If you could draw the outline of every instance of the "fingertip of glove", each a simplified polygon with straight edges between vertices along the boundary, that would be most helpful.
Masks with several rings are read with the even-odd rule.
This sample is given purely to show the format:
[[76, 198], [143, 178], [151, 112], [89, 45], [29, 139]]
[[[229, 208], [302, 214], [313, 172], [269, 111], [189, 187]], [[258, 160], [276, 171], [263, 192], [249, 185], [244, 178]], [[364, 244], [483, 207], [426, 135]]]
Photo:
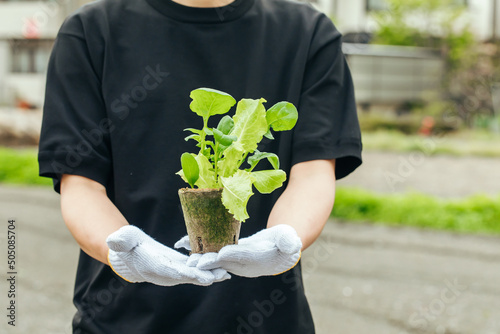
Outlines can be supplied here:
[[279, 250], [287, 254], [292, 254], [296, 253], [300, 251], [302, 247], [302, 242], [295, 229], [288, 225], [279, 225], [283, 227], [280, 228], [281, 232], [276, 241], [276, 244]]
[[210, 270], [214, 269], [218, 267], [217, 262], [218, 257], [218, 253], [206, 253], [199, 257], [196, 267], [201, 270]]
[[107, 237], [106, 242], [110, 249], [116, 252], [127, 252], [135, 247], [142, 241], [144, 233], [142, 230], [135, 226], [131, 225], [127, 225], [122, 227], [116, 231], [112, 233]]
[[186, 265], [190, 267], [196, 267], [199, 262], [199, 261], [202, 256], [202, 254], [191, 254], [187, 260]]
[[223, 281], [231, 278], [231, 276], [226, 270], [219, 268], [213, 270], [213, 273], [217, 282]]
[[175, 243], [174, 246], [175, 249], [179, 249], [184, 248], [188, 250], [192, 250], [191, 249], [189, 241], [189, 237], [190, 236], [186, 235]]

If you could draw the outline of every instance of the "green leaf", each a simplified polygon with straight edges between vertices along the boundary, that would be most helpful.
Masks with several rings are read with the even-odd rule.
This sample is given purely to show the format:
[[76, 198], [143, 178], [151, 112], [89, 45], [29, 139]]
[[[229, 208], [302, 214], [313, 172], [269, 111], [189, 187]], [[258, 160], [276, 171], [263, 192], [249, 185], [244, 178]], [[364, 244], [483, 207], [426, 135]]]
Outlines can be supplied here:
[[257, 100], [249, 99], [243, 99], [238, 103], [235, 116], [233, 117], [235, 125], [230, 135], [235, 135], [238, 139], [237, 141], [246, 152], [253, 152], [257, 147], [258, 143], [262, 140], [263, 136], [268, 130], [268, 126], [266, 118], [266, 112], [263, 105], [264, 99]]
[[198, 142], [198, 144], [201, 140], [201, 138], [202, 130], [200, 130], [192, 128], [187, 128], [182, 131], [188, 131], [193, 133], [193, 134], [186, 137], [185, 136], [185, 141], [194, 140]]
[[284, 131], [291, 130], [295, 125], [298, 119], [298, 114], [297, 110], [293, 104], [288, 102], [279, 102], [273, 106], [267, 111], [266, 116], [267, 121], [269, 130], [271, 128], [276, 131]]
[[236, 141], [224, 151], [224, 157], [219, 161], [218, 165], [219, 171], [219, 175], [224, 177], [228, 177], [234, 174], [240, 166], [240, 161], [243, 159], [244, 151], [240, 144]]
[[257, 150], [256, 150], [254, 154], [248, 158], [248, 162], [250, 165], [250, 169], [256, 168], [255, 167], [260, 160], [267, 158], [269, 162], [270, 162], [274, 169], [279, 169], [279, 165], [280, 165], [278, 156], [277, 155], [273, 153], [261, 152]]
[[200, 130], [192, 128], [187, 128], [182, 131], [189, 131], [195, 134], [196, 134], [200, 135], [202, 132], [202, 130]]
[[283, 185], [283, 183], [286, 179], [286, 173], [282, 170], [267, 170], [263, 171], [252, 172], [251, 175], [253, 179], [253, 183], [256, 188], [259, 192], [263, 194], [267, 194], [271, 193], [275, 190]]
[[189, 183], [184, 174], [183, 170], [182, 169], [180, 170], [176, 173], [175, 174], [180, 176], [186, 183]]
[[201, 136], [199, 135], [193, 134], [191, 135], [190, 135], [186, 137], [185, 136], [185, 141], [194, 140], [198, 142], [198, 144], [201, 140]]
[[249, 217], [246, 209], [249, 198], [253, 195], [252, 186], [252, 178], [250, 173], [240, 170], [237, 173], [230, 177], [222, 177], [221, 180], [224, 187], [222, 194], [222, 202], [231, 214], [233, 214], [236, 220], [243, 222]]
[[205, 127], [204, 126], [204, 130], [207, 135], [213, 135], [213, 132], [211, 128]]
[[222, 114], [227, 113], [230, 109], [237, 102], [234, 98], [228, 94], [221, 91], [216, 90], [208, 88], [199, 88], [191, 92], [190, 96], [193, 100], [190, 105], [191, 110], [197, 114], [205, 119], [213, 115]]
[[183, 173], [185, 178], [191, 187], [194, 188], [194, 186], [199, 177], [200, 170], [197, 162], [193, 154], [188, 153], [184, 153], [181, 157], [181, 164]]
[[230, 135], [226, 135], [217, 129], [213, 129], [213, 133], [215, 140], [225, 147], [226, 147], [230, 146], [233, 142], [237, 140], [237, 137], [235, 136]]
[[199, 178], [195, 184], [198, 188], [203, 189], [212, 189], [217, 188], [216, 181], [216, 176], [214, 171], [213, 166], [206, 156], [200, 154], [195, 157], [200, 170], [199, 174]]
[[220, 121], [217, 127], [217, 130], [221, 131], [223, 134], [227, 135], [230, 133], [234, 126], [234, 121], [229, 115], [225, 115]]

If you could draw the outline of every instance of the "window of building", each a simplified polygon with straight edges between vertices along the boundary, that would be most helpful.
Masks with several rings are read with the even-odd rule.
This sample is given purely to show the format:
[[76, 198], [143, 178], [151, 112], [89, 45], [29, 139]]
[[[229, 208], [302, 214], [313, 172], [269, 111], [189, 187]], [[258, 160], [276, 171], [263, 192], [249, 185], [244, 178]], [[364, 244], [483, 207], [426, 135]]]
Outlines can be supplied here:
[[50, 54], [54, 41], [49, 39], [16, 39], [11, 41], [11, 72], [16, 73], [43, 73], [45, 72]]

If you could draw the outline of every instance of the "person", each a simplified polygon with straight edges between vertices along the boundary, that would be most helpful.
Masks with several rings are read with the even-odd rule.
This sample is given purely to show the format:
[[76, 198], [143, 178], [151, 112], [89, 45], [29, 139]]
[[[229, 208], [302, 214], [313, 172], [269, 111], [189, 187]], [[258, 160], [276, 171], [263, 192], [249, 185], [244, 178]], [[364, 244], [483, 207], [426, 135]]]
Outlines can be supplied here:
[[[74, 291], [74, 303], [77, 310], [73, 320], [73, 333], [111, 334], [206, 333], [278, 333], [299, 334], [314, 333], [314, 323], [304, 291], [299, 256], [318, 238], [333, 208], [336, 180], [345, 177], [361, 164], [361, 141], [351, 76], [341, 49], [341, 36], [329, 18], [308, 4], [284, 0], [99, 0], [84, 6], [67, 18], [59, 31], [49, 63], [39, 155], [40, 175], [52, 178], [55, 190], [61, 194], [61, 208], [64, 221], [81, 248]], [[198, 117], [189, 110], [189, 92], [200, 87], [207, 87], [230, 93], [234, 98], [265, 98], [269, 107], [280, 101], [289, 101], [297, 107], [300, 119], [292, 131], [275, 133], [275, 140], [263, 139], [258, 150], [277, 154], [288, 177], [286, 184], [271, 195], [254, 194], [248, 205], [249, 219], [242, 225], [240, 242], [213, 258], [191, 261], [180, 240], [186, 233], [177, 191], [186, 185], [177, 174], [181, 153], [193, 150], [192, 143], [184, 141], [184, 128], [200, 126]]]

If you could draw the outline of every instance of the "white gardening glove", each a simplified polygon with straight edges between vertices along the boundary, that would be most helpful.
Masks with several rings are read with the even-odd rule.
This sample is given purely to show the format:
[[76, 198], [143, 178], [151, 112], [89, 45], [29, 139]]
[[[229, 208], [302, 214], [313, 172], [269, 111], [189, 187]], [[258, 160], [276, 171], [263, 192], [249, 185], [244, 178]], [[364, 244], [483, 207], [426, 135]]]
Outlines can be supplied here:
[[184, 283], [207, 286], [227, 279], [231, 277], [224, 269], [204, 270], [187, 266], [186, 264], [188, 257], [156, 241], [137, 227], [129, 225], [121, 228], [115, 232], [109, 235], [106, 241], [110, 249], [108, 255], [108, 261], [114, 272], [127, 281], [132, 282], [148, 282], [162, 286], [172, 286]]
[[[236, 275], [246, 277], [252, 277], [277, 275], [287, 271], [294, 267], [298, 262], [301, 256], [302, 243], [294, 228], [288, 225], [278, 225], [273, 227], [263, 230], [247, 238], [240, 239], [237, 245], [229, 245], [222, 248], [218, 253], [192, 254], [189, 259], [187, 265], [194, 266], [201, 270], [209, 270], [217, 268], [222, 268]], [[183, 247], [189, 249], [189, 239], [185, 237], [177, 242], [174, 247], [179, 248]]]

